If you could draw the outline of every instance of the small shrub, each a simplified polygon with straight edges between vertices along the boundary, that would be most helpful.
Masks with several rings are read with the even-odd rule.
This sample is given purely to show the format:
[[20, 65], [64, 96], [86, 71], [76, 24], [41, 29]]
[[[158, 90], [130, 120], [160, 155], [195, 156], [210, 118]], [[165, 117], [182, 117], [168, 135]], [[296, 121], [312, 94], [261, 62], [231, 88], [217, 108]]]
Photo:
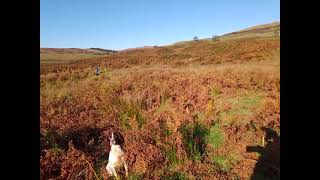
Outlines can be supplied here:
[[44, 131], [41, 135], [41, 146], [45, 147], [49, 149], [51, 149], [51, 148], [55, 150], [59, 149], [59, 139], [61, 139], [60, 135], [57, 132], [49, 130], [50, 131]]
[[57, 97], [60, 98], [71, 99], [72, 98], [72, 94], [71, 89], [65, 88], [60, 88], [62, 89], [58, 90]]
[[213, 35], [212, 37], [212, 41], [217, 41], [219, 36], [217, 35]]
[[160, 103], [160, 105], [157, 110], [157, 113], [164, 112], [164, 111], [168, 111], [172, 108], [170, 106], [170, 101], [168, 100], [161, 100]]
[[171, 135], [172, 133], [169, 129], [165, 129], [164, 131], [164, 135], [167, 137]]
[[160, 124], [160, 126], [163, 131], [164, 136], [168, 137], [168, 135], [169, 137], [172, 133], [165, 122], [164, 122]]
[[126, 129], [130, 128], [129, 119], [131, 118], [135, 119], [137, 123], [139, 128], [141, 128], [144, 123], [145, 125], [145, 119], [141, 113], [140, 106], [136, 103], [132, 102], [120, 101], [120, 108], [121, 110], [119, 114], [120, 122], [122, 127]]
[[201, 113], [197, 113], [192, 117], [199, 122], [202, 122], [206, 117], [206, 115], [204, 113], [200, 112]]
[[205, 137], [208, 135], [209, 131], [204, 125], [198, 123], [194, 125], [186, 124], [188, 125], [183, 125], [180, 131], [182, 133], [183, 137], [184, 144], [187, 152], [190, 157], [194, 160], [201, 160], [203, 153], [204, 155], [205, 147]]
[[145, 125], [145, 119], [139, 111], [136, 113], [136, 120], [138, 124], [138, 125], [140, 129], [144, 123]]
[[130, 129], [129, 119], [130, 117], [129, 118], [129, 113], [125, 111], [121, 111], [119, 114], [120, 119], [120, 123], [121, 127], [125, 128], [126, 129]]
[[174, 169], [175, 165], [183, 163], [183, 159], [180, 159], [177, 155], [177, 151], [176, 146], [173, 142], [167, 141], [165, 141], [165, 142], [157, 144], [161, 151], [165, 156], [168, 163], [165, 167], [166, 171], [172, 171], [170, 170]]
[[241, 177], [238, 175], [234, 175], [236, 176], [232, 179], [235, 180], [241, 180]]
[[104, 179], [101, 171], [101, 166], [96, 164], [93, 166], [93, 169], [98, 177], [100, 179]]
[[166, 87], [162, 87], [161, 92], [160, 99], [160, 103], [161, 105], [166, 103], [167, 101], [170, 97], [170, 92], [168, 88]]
[[211, 92], [210, 90], [210, 94], [213, 98], [214, 97], [218, 95], [221, 94], [221, 89], [218, 87], [212, 87]]

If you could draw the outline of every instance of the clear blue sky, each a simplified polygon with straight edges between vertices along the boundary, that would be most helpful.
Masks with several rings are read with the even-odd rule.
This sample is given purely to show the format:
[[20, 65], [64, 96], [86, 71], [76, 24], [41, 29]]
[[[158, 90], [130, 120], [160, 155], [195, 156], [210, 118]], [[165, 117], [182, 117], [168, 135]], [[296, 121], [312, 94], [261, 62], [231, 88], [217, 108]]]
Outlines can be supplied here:
[[94, 47], [110, 49], [121, 49], [145, 46], [150, 45], [165, 45], [180, 41], [190, 40], [195, 36], [202, 38], [207, 38], [213, 35], [220, 35], [252, 26], [276, 21], [280, 21], [280, 0], [171, 0], [64, 0], [40, 0], [40, 46], [45, 47], [66, 48], [70, 47], [79, 48], [89, 48]]

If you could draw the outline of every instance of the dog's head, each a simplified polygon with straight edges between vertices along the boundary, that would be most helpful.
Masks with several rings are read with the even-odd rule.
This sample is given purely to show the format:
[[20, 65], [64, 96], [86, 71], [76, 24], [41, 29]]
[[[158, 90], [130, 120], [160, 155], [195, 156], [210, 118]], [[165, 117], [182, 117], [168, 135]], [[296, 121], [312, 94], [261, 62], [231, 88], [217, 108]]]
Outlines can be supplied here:
[[110, 142], [110, 146], [115, 145], [123, 145], [124, 141], [124, 139], [122, 135], [118, 132], [113, 132], [111, 133]]

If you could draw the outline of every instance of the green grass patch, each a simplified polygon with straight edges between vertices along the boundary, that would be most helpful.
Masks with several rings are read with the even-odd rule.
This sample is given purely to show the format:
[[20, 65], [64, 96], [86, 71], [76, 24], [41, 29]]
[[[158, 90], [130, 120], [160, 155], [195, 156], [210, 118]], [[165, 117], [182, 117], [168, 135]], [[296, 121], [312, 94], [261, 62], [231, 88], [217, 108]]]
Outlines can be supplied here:
[[233, 98], [225, 101], [230, 104], [231, 108], [226, 111], [224, 111], [219, 113], [220, 119], [221, 122], [225, 125], [227, 125], [233, 123], [239, 124], [244, 123], [249, 123], [250, 117], [253, 113], [255, 109], [259, 108], [262, 101], [262, 97], [254, 94], [253, 95], [249, 95], [240, 97]]
[[188, 176], [184, 174], [179, 172], [171, 172], [165, 175], [162, 175], [160, 178], [160, 180], [187, 180], [190, 178], [186, 177]]
[[212, 160], [212, 162], [216, 165], [217, 165], [219, 170], [225, 172], [230, 172], [231, 169], [237, 161], [237, 157], [236, 156], [231, 154], [232, 155], [222, 156], [215, 156]]
[[209, 134], [208, 134], [206, 139], [208, 144], [210, 144], [214, 147], [212, 148], [218, 148], [222, 146], [224, 142], [224, 136], [223, 132], [220, 128], [220, 126], [216, 124], [217, 125], [212, 126], [209, 131]]
[[128, 177], [128, 180], [142, 180], [143, 179], [143, 175], [139, 173], [130, 173]]
[[234, 105], [237, 105], [244, 108], [251, 108], [256, 106], [259, 105], [260, 101], [261, 101], [261, 97], [260, 96], [252, 95], [251, 96], [247, 96], [239, 98], [238, 100], [234, 102]]

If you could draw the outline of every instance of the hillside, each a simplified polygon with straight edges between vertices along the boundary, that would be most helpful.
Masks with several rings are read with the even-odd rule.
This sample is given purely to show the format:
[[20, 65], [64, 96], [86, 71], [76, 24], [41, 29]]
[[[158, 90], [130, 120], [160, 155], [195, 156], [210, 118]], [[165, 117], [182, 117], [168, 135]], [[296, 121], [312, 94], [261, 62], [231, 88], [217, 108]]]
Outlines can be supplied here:
[[280, 22], [274, 22], [272, 23], [259, 25], [247, 28], [239, 31], [240, 32], [247, 32], [254, 31], [262, 33], [268, 31], [279, 30], [280, 28]]
[[272, 23], [255, 26], [248, 28], [235, 32], [230, 33], [225, 35], [224, 37], [229, 38], [239, 38], [258, 37], [263, 37], [274, 36], [275, 34], [280, 35], [280, 22], [276, 22]]
[[105, 55], [111, 54], [116, 52], [117, 51], [98, 48], [83, 49], [77, 48], [40, 48], [40, 63], [64, 63], [76, 60], [92, 58], [102, 57]]
[[[41, 158], [40, 162], [42, 179], [94, 179], [96, 173], [101, 180], [107, 177], [105, 166], [108, 160], [108, 138], [111, 130], [119, 130], [124, 137], [129, 169], [129, 179], [240, 179], [279, 178], [280, 170], [279, 162], [280, 140], [280, 36], [273, 32], [280, 28], [280, 24], [275, 23], [255, 27], [224, 35], [214, 40], [206, 39], [176, 43], [168, 46], [137, 48], [74, 61], [41, 64], [40, 87], [41, 92], [40, 96]], [[95, 76], [95, 66], [101, 66], [101, 75]]]
[[[237, 31], [229, 33], [219, 36], [216, 37], [216, 40], [228, 40], [245, 38], [256, 37], [270, 37], [275, 36], [275, 34], [276, 32], [279, 36], [280, 34], [280, 22], [274, 22], [272, 23], [264, 24], [251, 27]], [[193, 42], [193, 40], [188, 40], [190, 41], [185, 41], [174, 43], [174, 45], [179, 45], [187, 43]], [[213, 39], [209, 38], [205, 38], [203, 39], [199, 39], [199, 41], [210, 41]]]

